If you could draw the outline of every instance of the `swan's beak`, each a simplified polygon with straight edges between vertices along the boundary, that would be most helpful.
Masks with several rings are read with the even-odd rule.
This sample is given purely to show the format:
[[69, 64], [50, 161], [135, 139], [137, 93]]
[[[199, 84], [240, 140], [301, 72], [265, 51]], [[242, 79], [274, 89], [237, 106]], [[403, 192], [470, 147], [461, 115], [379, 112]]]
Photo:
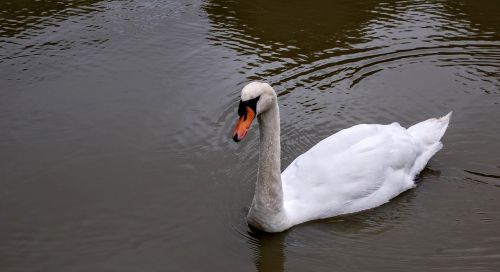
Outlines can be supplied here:
[[237, 142], [241, 141], [245, 136], [255, 116], [255, 114], [254, 110], [247, 106], [246, 108], [246, 112], [241, 116], [240, 116], [233, 133], [233, 139], [236, 143]]

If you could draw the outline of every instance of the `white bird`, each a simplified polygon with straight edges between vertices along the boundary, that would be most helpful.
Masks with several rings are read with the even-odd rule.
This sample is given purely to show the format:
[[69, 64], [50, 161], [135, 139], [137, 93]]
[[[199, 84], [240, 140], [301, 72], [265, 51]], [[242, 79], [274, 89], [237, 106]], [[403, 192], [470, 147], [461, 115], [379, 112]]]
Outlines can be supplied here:
[[319, 142], [306, 152], [298, 157], [280, 174], [280, 119], [276, 93], [268, 83], [252, 82], [242, 89], [238, 112], [240, 116], [233, 134], [234, 141], [239, 142], [246, 134], [254, 118], [258, 118], [260, 133], [260, 139], [258, 171], [254, 197], [247, 218], [248, 223], [251, 227], [267, 232], [280, 232], [303, 222], [356, 212], [376, 207], [383, 204], [403, 192], [415, 186], [414, 178], [425, 166], [430, 158], [443, 147], [440, 141], [447, 128], [452, 112], [438, 119], [433, 118], [419, 123], [407, 129], [403, 128], [397, 122], [388, 125], [372, 124], [361, 124], [340, 131]]

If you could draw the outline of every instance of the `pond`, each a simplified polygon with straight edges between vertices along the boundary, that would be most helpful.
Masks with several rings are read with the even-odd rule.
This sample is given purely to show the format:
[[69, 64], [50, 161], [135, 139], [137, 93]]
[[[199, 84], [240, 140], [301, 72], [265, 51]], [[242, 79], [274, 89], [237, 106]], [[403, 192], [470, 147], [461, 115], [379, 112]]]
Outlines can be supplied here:
[[[2, 0], [0, 6], [0, 271], [453, 271], [497, 271], [500, 265], [500, 6], [496, 0], [424, 1], [336, 1], [125, 0]], [[426, 119], [455, 111], [440, 152], [434, 156], [418, 178], [418, 186], [374, 210], [302, 224], [280, 234], [266, 235], [251, 231], [244, 220], [253, 196], [257, 167], [259, 134], [256, 124], [241, 144], [231, 140], [241, 88], [252, 80], [268, 81], [278, 93], [281, 116], [282, 167], [329, 135], [356, 124], [397, 122], [406, 127]]]

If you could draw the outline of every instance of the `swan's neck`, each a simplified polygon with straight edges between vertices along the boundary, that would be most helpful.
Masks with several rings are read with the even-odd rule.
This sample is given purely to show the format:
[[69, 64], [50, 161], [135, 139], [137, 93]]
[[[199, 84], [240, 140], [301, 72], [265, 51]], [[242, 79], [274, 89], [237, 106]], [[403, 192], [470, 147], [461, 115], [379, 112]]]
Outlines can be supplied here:
[[286, 228], [286, 217], [283, 206], [283, 192], [281, 180], [280, 149], [280, 119], [277, 101], [272, 108], [258, 116], [260, 138], [258, 172], [254, 198], [248, 216], [248, 222], [253, 226], [263, 230], [271, 232], [280, 231]]

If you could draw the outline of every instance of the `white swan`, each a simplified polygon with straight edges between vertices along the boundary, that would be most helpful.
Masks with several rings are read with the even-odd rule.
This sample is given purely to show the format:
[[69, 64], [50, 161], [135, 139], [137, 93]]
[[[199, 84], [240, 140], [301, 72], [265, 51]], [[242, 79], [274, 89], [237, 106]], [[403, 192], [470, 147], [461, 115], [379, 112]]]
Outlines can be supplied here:
[[439, 119], [429, 119], [406, 129], [395, 123], [387, 125], [371, 124], [361, 124], [340, 131], [321, 141], [296, 159], [280, 175], [280, 126], [279, 111], [276, 94], [272, 87], [266, 83], [252, 82], [243, 88], [238, 112], [240, 116], [232, 137], [237, 143], [244, 137], [255, 116], [257, 116], [260, 130], [260, 139], [258, 171], [255, 193], [247, 219], [250, 226], [266, 232], [279, 232], [306, 221], [325, 218], [370, 209], [385, 203], [402, 192], [415, 186], [414, 178], [423, 169], [430, 158], [443, 147], [440, 140], [447, 128], [451, 112]]

